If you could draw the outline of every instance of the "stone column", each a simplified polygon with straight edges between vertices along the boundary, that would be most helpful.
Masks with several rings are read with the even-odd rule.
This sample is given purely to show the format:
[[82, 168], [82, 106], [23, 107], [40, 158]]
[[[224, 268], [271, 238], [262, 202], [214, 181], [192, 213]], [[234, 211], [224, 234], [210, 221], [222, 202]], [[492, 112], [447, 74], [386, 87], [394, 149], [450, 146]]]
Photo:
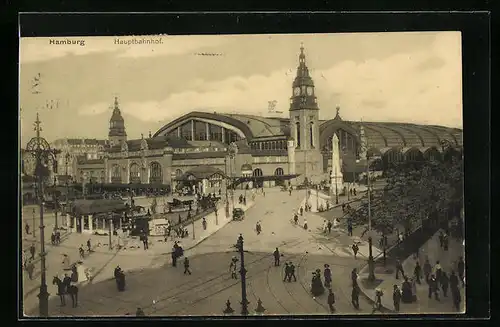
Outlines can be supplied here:
[[194, 120], [191, 120], [191, 140], [194, 141], [195, 139], [195, 124]]
[[179, 127], [181, 126], [177, 127], [177, 135], [180, 139], [181, 137], [181, 127]]
[[225, 143], [225, 128], [223, 127], [221, 127], [222, 139], [222, 143]]
[[209, 141], [210, 141], [210, 127], [209, 123], [206, 123], [206, 140]]
[[93, 216], [87, 216], [88, 221], [89, 231], [92, 235], [93, 232]]

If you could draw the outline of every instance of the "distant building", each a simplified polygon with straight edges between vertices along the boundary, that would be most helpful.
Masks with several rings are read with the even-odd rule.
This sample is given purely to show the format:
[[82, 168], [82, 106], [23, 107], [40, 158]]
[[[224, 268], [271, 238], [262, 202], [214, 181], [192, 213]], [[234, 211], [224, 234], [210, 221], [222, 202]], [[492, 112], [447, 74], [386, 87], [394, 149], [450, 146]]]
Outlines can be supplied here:
[[440, 160], [448, 156], [461, 155], [462, 145], [462, 130], [440, 126], [403, 123], [345, 121], [341, 118], [338, 106], [336, 118], [328, 120], [320, 120], [320, 109], [315, 92], [315, 86], [306, 64], [304, 50], [301, 46], [296, 76], [292, 86], [292, 95], [290, 99], [289, 118], [265, 117], [241, 114], [191, 112], [172, 121], [147, 138], [128, 140], [125, 131], [125, 126], [116, 97], [109, 128], [109, 145], [102, 161], [84, 162], [78, 165], [79, 172], [92, 171], [93, 179], [102, 180], [103, 170], [105, 184], [126, 184], [146, 187], [156, 185], [181, 185], [198, 188], [204, 192], [213, 192], [223, 186], [222, 180], [227, 176], [255, 186], [270, 186], [287, 183], [298, 184], [307, 179], [315, 183], [329, 179], [331, 166], [332, 136], [336, 133], [339, 139], [343, 172], [344, 176], [350, 176], [363, 171], [367, 157], [378, 156], [381, 169], [387, 169], [391, 164], [404, 161]]
[[[57, 139], [51, 145], [52, 148], [60, 150], [62, 152], [57, 156], [58, 168], [58, 179], [62, 181], [64, 179], [66, 174], [72, 178], [77, 182], [79, 181], [79, 177], [77, 173], [77, 161], [83, 158], [90, 160], [102, 159], [104, 157], [106, 148], [109, 144], [109, 140], [88, 139], [84, 138], [80, 139], [73, 138]], [[66, 157], [69, 153], [68, 162], [66, 162]]]

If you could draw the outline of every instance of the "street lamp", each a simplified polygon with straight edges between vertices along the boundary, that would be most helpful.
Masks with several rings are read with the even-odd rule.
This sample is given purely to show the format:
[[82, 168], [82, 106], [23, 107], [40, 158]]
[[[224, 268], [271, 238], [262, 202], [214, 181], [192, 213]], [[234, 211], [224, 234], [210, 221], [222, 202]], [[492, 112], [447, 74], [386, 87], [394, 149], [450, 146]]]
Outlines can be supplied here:
[[247, 299], [246, 288], [246, 274], [247, 272], [244, 265], [244, 240], [242, 234], [240, 234], [237, 241], [236, 247], [238, 250], [240, 254], [240, 259], [241, 263], [240, 270], [241, 278], [242, 300], [241, 302], [242, 308], [241, 314], [244, 316], [248, 315], [248, 305], [249, 303]]
[[48, 170], [48, 165], [52, 162], [55, 174], [57, 169], [56, 156], [59, 151], [51, 148], [47, 141], [39, 135], [42, 131], [40, 118], [37, 112], [36, 120], [34, 124], [34, 129], [36, 133], [36, 137], [32, 138], [28, 143], [26, 149], [31, 155], [35, 157], [36, 161], [35, 175], [38, 187], [38, 202], [40, 213], [40, 238], [41, 250], [40, 248], [41, 278], [40, 293], [38, 294], [39, 302], [39, 315], [43, 317], [48, 317], [48, 302], [49, 294], [47, 290], [46, 277], [46, 268], [44, 230], [43, 211], [44, 213], [44, 178], [46, 178]]
[[54, 228], [57, 230], [59, 229], [58, 222], [58, 211], [57, 213], [58, 207], [58, 198], [56, 192], [56, 185], [57, 179], [55, 175], [54, 177], [54, 190], [53, 195], [54, 205], [55, 223], [55, 224]]
[[[373, 242], [371, 234], [372, 230], [371, 225], [371, 191], [370, 178], [369, 174], [370, 170], [369, 171], [370, 162], [368, 158], [366, 160], [366, 171], [367, 185], [368, 207], [368, 230], [369, 236], [368, 240], [369, 246], [369, 255], [368, 260], [369, 272], [368, 279], [371, 283], [375, 281], [374, 266], [374, 262], [372, 244]], [[359, 164], [359, 159], [355, 161]]]

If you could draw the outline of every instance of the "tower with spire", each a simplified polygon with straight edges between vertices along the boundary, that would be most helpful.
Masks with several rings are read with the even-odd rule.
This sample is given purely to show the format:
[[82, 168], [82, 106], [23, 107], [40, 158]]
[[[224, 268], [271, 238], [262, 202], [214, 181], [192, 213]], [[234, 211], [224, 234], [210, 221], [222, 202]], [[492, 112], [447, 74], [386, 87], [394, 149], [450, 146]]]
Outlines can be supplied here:
[[110, 119], [109, 132], [108, 134], [110, 145], [111, 146], [121, 145], [122, 143], [127, 141], [127, 133], [126, 135], [124, 120], [122, 116], [120, 111], [117, 97], [115, 97], [113, 111], [112, 115]]
[[289, 110], [291, 138], [293, 139], [295, 148], [295, 173], [314, 181], [321, 178], [320, 176], [323, 172], [323, 159], [320, 151], [319, 128], [319, 109], [315, 92], [315, 86], [306, 63], [306, 58], [303, 44], [301, 44], [299, 58], [299, 64], [297, 68], [297, 73], [292, 85], [292, 95], [290, 99], [290, 106]]

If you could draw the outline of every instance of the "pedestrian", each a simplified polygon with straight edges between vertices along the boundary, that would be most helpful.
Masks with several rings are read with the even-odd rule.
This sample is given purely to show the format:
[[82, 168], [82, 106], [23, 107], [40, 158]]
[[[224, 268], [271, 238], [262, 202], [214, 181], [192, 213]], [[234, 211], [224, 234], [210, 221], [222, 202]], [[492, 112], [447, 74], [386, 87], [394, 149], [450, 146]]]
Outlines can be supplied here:
[[452, 270], [450, 275], [449, 278], [449, 285], [451, 289], [452, 293], [454, 289], [458, 289], [460, 283], [458, 278], [455, 272], [455, 271]]
[[342, 203], [342, 212], [345, 213], [345, 209], [346, 207], [345, 203]]
[[79, 252], [81, 260], [82, 259], [84, 259], [85, 255], [83, 247], [83, 243], [79, 248]]
[[294, 222], [296, 226], [298, 224], [298, 220], [299, 220], [298, 216], [295, 212], [294, 217]]
[[381, 313], [382, 307], [381, 299], [384, 293], [383, 293], [382, 289], [376, 288], [375, 291], [375, 297], [376, 297], [372, 313], [376, 312], [374, 311], [380, 311]]
[[358, 310], [360, 309], [359, 304], [359, 295], [360, 291], [358, 286], [356, 284], [354, 287], [353, 285], [351, 296], [351, 302], [354, 308]]
[[187, 274], [191, 275], [191, 272], [189, 268], [190, 267], [190, 263], [188, 258], [186, 257], [185, 256], [184, 263], [184, 274], [189, 273]]
[[279, 266], [280, 264], [280, 253], [278, 249], [277, 247], [273, 253], [274, 259], [274, 264], [275, 266]]
[[328, 232], [328, 224], [327, 220], [324, 220], [323, 226], [323, 230], [324, 234], [327, 234]]
[[351, 236], [352, 238], [353, 234], [353, 229], [352, 222], [348, 221], [347, 229], [348, 231], [348, 236]]
[[54, 245], [56, 244], [56, 236], [54, 230], [51, 235], [51, 244]]
[[292, 192], [292, 187], [290, 187], [289, 190], [289, 196], [291, 196]]
[[442, 230], [439, 231], [438, 239], [439, 237], [440, 248], [443, 248], [444, 244], [444, 235]]
[[395, 278], [398, 279], [399, 279], [399, 273], [400, 271], [404, 279], [405, 275], [404, 270], [402, 264], [400, 260], [398, 259], [396, 262], [396, 274]]
[[456, 310], [459, 311], [460, 311], [460, 307], [461, 299], [460, 289], [457, 287], [451, 289], [453, 301], [453, 304]]
[[334, 303], [335, 305], [335, 296], [331, 288], [330, 287], [329, 292], [328, 298], [327, 300], [331, 314], [335, 312]]
[[182, 222], [182, 218], [180, 214], [179, 213], [178, 220], [178, 221], [179, 226]]
[[422, 271], [422, 269], [420, 265], [418, 259], [416, 262], [416, 265], [414, 269], [414, 274], [416, 283], [421, 284], [420, 280]]
[[90, 237], [87, 241], [87, 246], [89, 254], [91, 251], [91, 242]]
[[207, 228], [207, 222], [205, 217], [203, 217], [202, 222], [203, 229], [206, 230]]
[[304, 210], [302, 206], [301, 206], [299, 210], [300, 214], [300, 216], [303, 216], [303, 212]]
[[332, 274], [330, 268], [328, 264], [325, 264], [324, 267], [324, 271], [325, 287], [330, 288], [331, 288], [332, 278]]
[[291, 262], [289, 262], [289, 267], [290, 271], [289, 276], [289, 281], [290, 283], [293, 276], [295, 283], [297, 280], [295, 273], [295, 267], [293, 263]]
[[354, 196], [356, 196], [357, 195], [356, 188], [353, 189]]
[[22, 267], [25, 268], [27, 264], [29, 258], [28, 257], [26, 250], [23, 250], [22, 253]]
[[445, 233], [443, 237], [443, 245], [444, 251], [448, 251], [449, 245], [449, 238], [447, 233]]
[[237, 279], [237, 272], [236, 274], [237, 267], [236, 263], [237, 261], [236, 257], [232, 257], [234, 258], [231, 260], [230, 266], [231, 278], [233, 279]]
[[304, 219], [303, 229], [304, 228], [306, 230], [308, 230], [308, 223], [306, 219]]
[[429, 282], [429, 277], [431, 273], [432, 269], [431, 265], [429, 261], [429, 257], [428, 259], [427, 257], [423, 267], [424, 277], [425, 275], [425, 280], [428, 284]]
[[352, 248], [354, 255], [355, 260], [357, 258], [357, 254], [359, 250], [359, 248], [357, 244], [358, 243], [353, 243]]
[[262, 229], [261, 228], [260, 222], [259, 220], [256, 224], [256, 231], [257, 235], [260, 235]]
[[138, 307], [136, 311], [136, 316], [145, 316], [145, 314], [143, 310], [139, 307]]
[[449, 279], [446, 273], [447, 272], [442, 272], [440, 281], [442, 292], [443, 290], [443, 296], [446, 297], [447, 297], [447, 294], [449, 286]]
[[175, 267], [177, 266], [177, 252], [175, 246], [174, 248], [173, 246], [171, 255], [172, 261], [172, 266]]
[[329, 235], [331, 232], [332, 226], [333, 226], [331, 221], [328, 221], [327, 227]]
[[33, 263], [30, 259], [25, 267], [26, 270], [28, 274], [28, 277], [31, 281], [33, 278], [34, 265]]
[[462, 284], [462, 286], [465, 286], [465, 264], [464, 260], [462, 256], [460, 256], [459, 259], [457, 266], [458, 276]]
[[30, 259], [33, 260], [35, 259], [35, 253], [36, 249], [34, 243], [32, 243], [30, 247], [30, 252], [31, 256]]
[[434, 275], [438, 283], [439, 283], [442, 275], [442, 268], [440, 264], [440, 260], [436, 261], [436, 265], [434, 267]]
[[25, 231], [27, 235], [30, 235], [30, 227], [28, 223], [26, 223], [25, 226]]
[[438, 287], [438, 283], [434, 274], [432, 275], [431, 275], [429, 279], [428, 296], [429, 299], [432, 298], [432, 294], [434, 294], [436, 300], [439, 301]]
[[396, 312], [399, 312], [400, 309], [401, 295], [402, 297], [401, 292], [397, 285], [394, 285], [393, 296], [393, 300], [394, 308]]
[[351, 273], [351, 277], [352, 285], [353, 287], [357, 287], [358, 286], [357, 281], [358, 277], [357, 270], [358, 269], [354, 268]]
[[289, 278], [290, 274], [290, 268], [287, 261], [286, 263], [285, 261], [285, 265], [284, 270], [285, 275], [283, 279], [283, 283], [284, 282], [287, 280], [291, 281], [290, 280]]
[[61, 244], [60, 243], [60, 231], [57, 230], [55, 234], [55, 240], [57, 245]]

